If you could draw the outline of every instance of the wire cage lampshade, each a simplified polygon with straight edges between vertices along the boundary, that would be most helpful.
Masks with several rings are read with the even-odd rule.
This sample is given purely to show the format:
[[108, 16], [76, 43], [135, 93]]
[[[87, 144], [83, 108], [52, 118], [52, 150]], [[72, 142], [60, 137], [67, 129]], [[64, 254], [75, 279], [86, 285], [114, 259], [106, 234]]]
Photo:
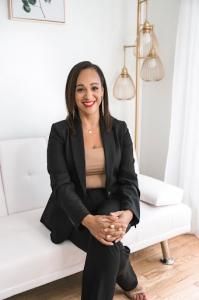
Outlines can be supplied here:
[[124, 66], [122, 69], [121, 73], [118, 77], [114, 85], [113, 90], [113, 96], [119, 100], [130, 100], [135, 97], [135, 86], [132, 78], [129, 74], [127, 68]]
[[[157, 81], [161, 80], [164, 76], [164, 70], [163, 65], [160, 58], [158, 54], [158, 41], [154, 30], [154, 26], [148, 21], [147, 17], [147, 10], [148, 0], [138, 0], [138, 14], [139, 12], [137, 33], [135, 45], [124, 46], [124, 64], [121, 73], [116, 80], [113, 89], [113, 94], [116, 99], [121, 100], [129, 100], [134, 98], [136, 93], [136, 86], [133, 81], [133, 80], [128, 71], [125, 64], [126, 48], [133, 48], [133, 52], [136, 57], [136, 60], [142, 60], [141, 74], [140, 75], [143, 81]], [[140, 20], [141, 7], [145, 3], [146, 10], [146, 14], [145, 21], [141, 25]]]
[[145, 58], [143, 57], [147, 57], [152, 49], [152, 48], [156, 48], [154, 49], [158, 50], [158, 43], [157, 38], [155, 34], [153, 25], [150, 24], [149, 21], [145, 21], [143, 26], [141, 28], [139, 34], [139, 43], [140, 47], [139, 52], [139, 56]]
[[164, 69], [161, 61], [155, 50], [155, 48], [153, 48], [150, 52], [148, 56], [144, 59], [141, 70], [141, 78], [145, 81], [158, 81], [164, 78]]

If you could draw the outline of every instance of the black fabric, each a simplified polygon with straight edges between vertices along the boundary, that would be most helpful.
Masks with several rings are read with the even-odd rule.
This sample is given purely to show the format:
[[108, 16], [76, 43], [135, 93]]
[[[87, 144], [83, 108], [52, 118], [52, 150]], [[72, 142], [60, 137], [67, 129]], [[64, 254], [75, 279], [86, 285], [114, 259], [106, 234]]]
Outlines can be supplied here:
[[[67, 120], [60, 121], [52, 125], [49, 138], [47, 152], [47, 167], [50, 177], [52, 193], [41, 217], [41, 221], [51, 232], [51, 238], [53, 242], [60, 243], [67, 239], [74, 227], [77, 229], [82, 226], [81, 222], [86, 215], [90, 213], [89, 209], [86, 206], [88, 196], [86, 188], [84, 150], [84, 146], [82, 128], [80, 119], [78, 117], [75, 121], [76, 134], [70, 134]], [[106, 183], [105, 191], [108, 200], [116, 200], [120, 202], [122, 210], [130, 209], [133, 213], [133, 218], [129, 225], [134, 226], [139, 222], [140, 214], [140, 207], [139, 200], [140, 192], [138, 187], [137, 176], [134, 170], [134, 163], [132, 142], [125, 122], [112, 118], [112, 122], [113, 126], [111, 131], [107, 131], [104, 120], [100, 118], [100, 129], [105, 155], [105, 161]]]
[[[131, 290], [136, 287], [138, 283], [136, 275], [130, 263], [129, 258], [130, 251], [128, 247], [123, 245], [121, 242], [116, 243], [112, 246], [108, 246], [104, 245], [94, 238], [86, 228], [83, 226], [78, 229], [74, 228], [68, 238], [78, 247], [87, 253], [82, 279], [82, 293], [81, 300], [112, 300], [114, 295], [116, 282], [121, 288], [127, 291]], [[121, 206], [120, 201], [114, 199], [114, 200], [107, 201], [106, 191], [103, 189], [88, 189], [88, 196], [86, 204], [87, 209], [94, 215], [108, 215], [112, 212], [120, 210]], [[132, 227], [128, 226], [127, 231]]]

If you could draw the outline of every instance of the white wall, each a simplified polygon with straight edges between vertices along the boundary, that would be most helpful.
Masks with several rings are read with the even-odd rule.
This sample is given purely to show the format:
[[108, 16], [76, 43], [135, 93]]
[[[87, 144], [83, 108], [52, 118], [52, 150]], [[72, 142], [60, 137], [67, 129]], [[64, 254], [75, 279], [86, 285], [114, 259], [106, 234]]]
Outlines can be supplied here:
[[160, 51], [160, 56], [164, 65], [165, 71], [165, 77], [161, 82], [152, 83], [142, 82], [142, 127], [141, 142], [140, 165], [141, 172], [144, 174], [150, 175], [157, 178], [163, 179], [166, 161], [168, 146], [170, 121], [171, 107], [172, 81], [176, 34], [179, 8], [180, 0], [149, 0], [149, 20], [155, 24], [155, 29], [158, 38]]
[[130, 0], [125, 1], [121, 0], [89, 0], [85, 1], [71, 0], [66, 0], [66, 24], [50, 24], [34, 22], [8, 20], [7, 0], [0, 0], [0, 64], [0, 139], [48, 135], [51, 123], [66, 118], [66, 113], [64, 96], [65, 84], [68, 72], [73, 65], [82, 60], [90, 60], [100, 66], [104, 72], [106, 77], [109, 89], [111, 111], [114, 116], [126, 120], [130, 125], [133, 114], [129, 113], [129, 105], [132, 110], [132, 103], [123, 105], [120, 102], [113, 99], [112, 92], [113, 84], [120, 71], [123, 59], [122, 46], [125, 39], [126, 10], [129, 4], [134, 5]]
[[[105, 73], [109, 89], [111, 113], [120, 119], [125, 119], [132, 134], [134, 130], [134, 101], [124, 102], [115, 100], [112, 95], [112, 89], [114, 82], [119, 74], [123, 63], [123, 44], [133, 44], [135, 40], [136, 24], [136, 0], [89, 0], [85, 1], [71, 0], [66, 0], [66, 24], [61, 25], [22, 21], [14, 21], [8, 20], [7, 5], [7, 0], [0, 0], [0, 38], [1, 42], [0, 51], [0, 139], [48, 135], [51, 123], [65, 118], [66, 114], [64, 95], [66, 78], [71, 67], [76, 63], [82, 60], [90, 60], [99, 65]], [[143, 84], [141, 159], [140, 164], [142, 173], [148, 174], [163, 179], [168, 143], [170, 114], [173, 65], [175, 42], [177, 19], [180, 0], [149, 0], [149, 14], [151, 22], [155, 24], [160, 46], [161, 56], [165, 67], [166, 75], [164, 80], [158, 83]], [[127, 65], [130, 73], [135, 80], [135, 60], [132, 54], [132, 49], [127, 49]]]

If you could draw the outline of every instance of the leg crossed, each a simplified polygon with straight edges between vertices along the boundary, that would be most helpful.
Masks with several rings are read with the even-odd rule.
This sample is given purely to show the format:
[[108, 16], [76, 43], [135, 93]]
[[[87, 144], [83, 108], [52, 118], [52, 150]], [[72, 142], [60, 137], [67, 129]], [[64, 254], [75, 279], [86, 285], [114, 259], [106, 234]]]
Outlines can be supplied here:
[[[116, 243], [112, 246], [105, 246], [92, 236], [88, 229], [82, 226], [79, 231], [74, 229], [69, 239], [78, 247], [87, 253], [87, 255], [83, 273], [82, 286], [82, 300], [111, 300], [113, 297], [115, 289], [115, 283], [117, 282], [120, 287], [127, 291], [131, 290], [137, 286], [137, 278], [135, 273], [133, 270], [129, 260], [129, 249], [120, 242]], [[94, 214], [109, 214], [120, 209], [119, 201], [114, 200], [106, 200], [97, 209]]]

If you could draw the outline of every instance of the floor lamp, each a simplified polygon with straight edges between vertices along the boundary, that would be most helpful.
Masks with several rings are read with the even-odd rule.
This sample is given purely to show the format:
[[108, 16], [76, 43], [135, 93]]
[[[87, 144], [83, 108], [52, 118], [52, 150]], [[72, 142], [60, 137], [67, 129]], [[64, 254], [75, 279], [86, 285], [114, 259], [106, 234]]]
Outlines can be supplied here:
[[[134, 143], [137, 155], [139, 156], [140, 138], [140, 129], [141, 125], [140, 114], [140, 80], [149, 81], [157, 81], [161, 80], [164, 76], [164, 71], [163, 66], [158, 54], [158, 44], [156, 36], [154, 31], [154, 27], [148, 20], [148, 0], [137, 0], [137, 21], [136, 40], [134, 45], [123, 45], [124, 62], [122, 70], [114, 85], [113, 90], [113, 94], [116, 99], [121, 100], [130, 100], [135, 98], [135, 122], [134, 126], [135, 130], [134, 137]], [[126, 48], [132, 48], [135, 56], [136, 61], [135, 84], [132, 78], [129, 74], [126, 65]], [[143, 11], [144, 13], [144, 19], [143, 16]]]

